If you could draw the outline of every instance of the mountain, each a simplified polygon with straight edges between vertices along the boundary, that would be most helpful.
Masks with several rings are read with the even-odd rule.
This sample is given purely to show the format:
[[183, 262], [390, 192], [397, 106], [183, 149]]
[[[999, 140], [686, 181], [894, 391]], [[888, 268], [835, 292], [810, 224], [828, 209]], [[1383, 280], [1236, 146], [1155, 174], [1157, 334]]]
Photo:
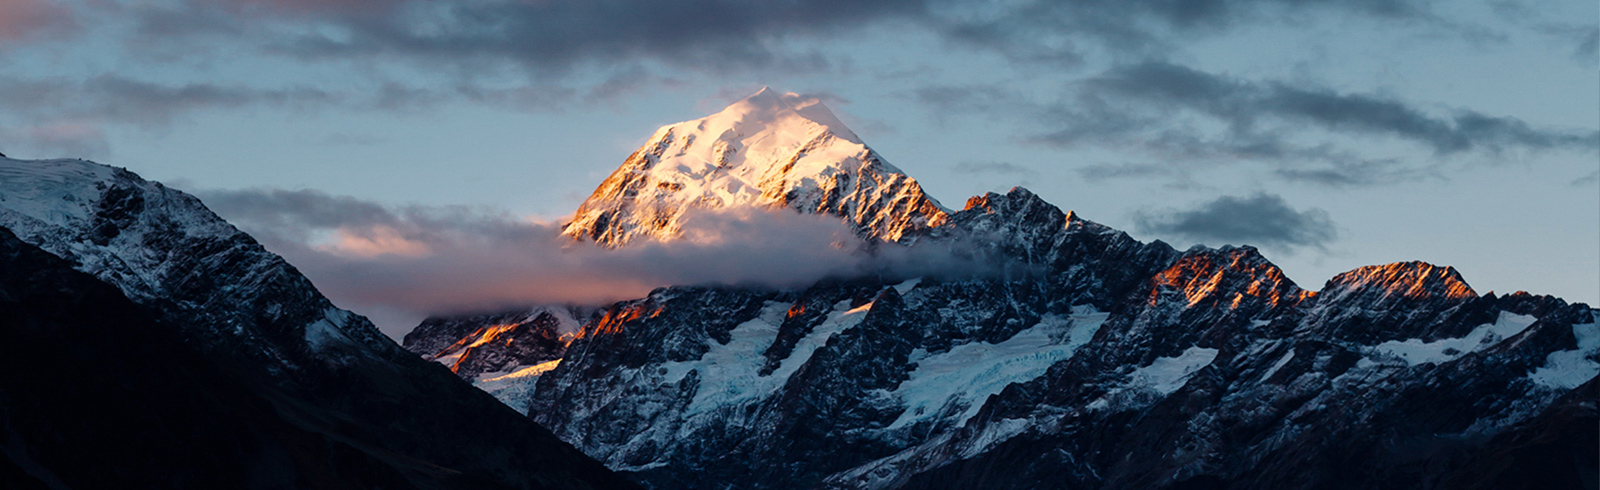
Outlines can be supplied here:
[[[1597, 310], [1549, 296], [1478, 294], [1456, 269], [1415, 261], [1364, 267], [1336, 276], [1317, 290], [1304, 289], [1253, 247], [1174, 249], [1162, 242], [1144, 243], [1018, 189], [971, 198], [964, 209], [932, 218], [915, 206], [887, 208], [870, 221], [816, 207], [796, 210], [837, 215], [886, 247], [945, 245], [994, 267], [990, 274], [834, 278], [797, 290], [720, 286], [675, 286], [609, 306], [583, 323], [552, 368], [522, 379], [519, 390], [498, 392], [565, 441], [651, 488], [805, 489], [1070, 488], [1193, 489], [1228, 488], [1595, 488], [1600, 350]], [[671, 220], [636, 219], [637, 203], [686, 202], [670, 191], [689, 189], [694, 197], [729, 180], [710, 166], [661, 169], [696, 140], [678, 136], [766, 105], [766, 91], [705, 120], [666, 127], [591, 196], [567, 230], [612, 247], [640, 234], [670, 240]], [[881, 234], [870, 223], [914, 223], [915, 233]], [[855, 202], [875, 202], [907, 195], [880, 187]], [[456, 331], [477, 331], [489, 322], [467, 322]], [[847, 134], [829, 117], [828, 132]]]
[[557, 366], [577, 333], [581, 323], [593, 315], [592, 309], [575, 306], [535, 307], [491, 314], [450, 317], [431, 317], [404, 336], [402, 344], [405, 349], [422, 355], [424, 359], [445, 365], [454, 373], [494, 396], [519, 412], [526, 413], [529, 392], [538, 376]]
[[708, 117], [662, 127], [594, 191], [563, 230], [564, 235], [614, 248], [640, 238], [671, 239], [681, 234], [685, 214], [695, 210], [789, 208], [800, 212], [841, 216], [863, 237], [876, 240], [908, 242], [946, 219], [948, 211], [924, 193], [919, 184], [883, 159], [840, 122], [820, 100], [764, 89]]
[[5, 432], [0, 471], [7, 488], [457, 488], [590, 489], [635, 487], [522, 416], [460, 380], [448, 370], [410, 354], [379, 333], [366, 319], [333, 306], [292, 266], [210, 212], [195, 198], [124, 170], [78, 160], [23, 161], [0, 158], [0, 336], [16, 349], [0, 379], [0, 429]]

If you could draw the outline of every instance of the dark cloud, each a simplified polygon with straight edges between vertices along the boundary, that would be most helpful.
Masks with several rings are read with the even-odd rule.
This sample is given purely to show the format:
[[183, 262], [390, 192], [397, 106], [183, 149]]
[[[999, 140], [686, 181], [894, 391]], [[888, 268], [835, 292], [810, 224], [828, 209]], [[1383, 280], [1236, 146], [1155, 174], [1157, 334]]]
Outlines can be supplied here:
[[[1243, 140], [1261, 135], [1259, 128], [1267, 119], [1293, 125], [1309, 125], [1333, 132], [1386, 136], [1423, 144], [1442, 155], [1474, 150], [1497, 152], [1515, 149], [1539, 150], [1564, 149], [1592, 151], [1600, 147], [1600, 132], [1579, 132], [1537, 129], [1516, 118], [1490, 116], [1460, 108], [1451, 116], [1434, 116], [1401, 101], [1368, 94], [1344, 94], [1316, 87], [1302, 87], [1283, 82], [1248, 82], [1162, 62], [1150, 62], [1113, 69], [1084, 83], [1086, 97], [1111, 98], [1144, 104], [1150, 109], [1183, 109], [1205, 115], [1227, 125], [1230, 133]], [[1270, 143], [1260, 147], [1275, 151]]]
[[951, 167], [955, 172], [971, 174], [1010, 174], [1028, 176], [1035, 176], [1039, 173], [1033, 169], [1028, 167], [1007, 162], [962, 162]]
[[0, 3], [0, 47], [13, 43], [40, 37], [55, 37], [76, 29], [77, 25], [69, 8], [47, 0], [6, 0]]
[[[1090, 181], [1123, 178], [1177, 178], [1182, 183], [1199, 170], [1243, 163], [1267, 164], [1269, 173], [1281, 180], [1331, 186], [1365, 186], [1441, 177], [1443, 163], [1469, 153], [1492, 158], [1551, 150], [1590, 153], [1600, 150], [1600, 131], [1539, 128], [1517, 118], [1492, 116], [1461, 108], [1439, 116], [1401, 100], [1376, 95], [1347, 93], [1278, 81], [1251, 81], [1203, 72], [1171, 63], [1149, 62], [1114, 68], [1063, 88], [1058, 98], [1043, 101], [997, 85], [933, 86], [917, 89], [911, 96], [938, 114], [977, 113], [1030, 127], [1021, 141], [1065, 148], [1095, 146], [1144, 152], [1164, 161], [1151, 163], [1090, 165], [1079, 169], [1079, 175]], [[1433, 159], [1408, 159], [1392, 154], [1400, 150], [1387, 142], [1412, 143], [1432, 153]]]
[[[336, 34], [303, 36], [277, 46], [282, 52], [309, 58], [343, 58], [385, 55], [447, 63], [511, 61], [529, 67], [558, 71], [580, 63], [652, 59], [701, 68], [720, 69], [781, 64], [809, 65], [817, 61], [813, 55], [779, 47], [785, 36], [833, 32], [893, 18], [919, 17], [926, 12], [925, 0], [801, 0], [777, 2], [740, 2], [721, 0], [695, 0], [675, 2], [550, 0], [534, 2], [504, 1], [431, 3], [417, 2], [376, 2], [372, 9], [319, 13], [319, 19], [339, 27]], [[301, 15], [305, 12], [273, 10], [263, 12], [278, 15]]]
[[38, 118], [130, 123], [140, 125], [166, 125], [182, 115], [198, 109], [238, 107], [259, 104], [312, 106], [337, 103], [340, 99], [337, 94], [311, 88], [267, 89], [199, 83], [168, 85], [136, 80], [113, 75], [100, 75], [86, 80], [56, 79], [26, 79], [0, 76], [0, 106], [7, 108], [7, 117]]
[[1574, 58], [1584, 61], [1586, 63], [1594, 63], [1600, 54], [1600, 29], [1587, 29], [1587, 35], [1582, 38], [1575, 49], [1573, 54]]
[[[836, 218], [781, 211], [697, 212], [684, 221], [684, 238], [666, 243], [640, 242], [612, 251], [559, 237], [560, 224], [528, 220], [492, 210], [458, 207], [395, 207], [309, 190], [256, 189], [237, 191], [204, 191], [196, 193], [211, 209], [248, 232], [295, 265], [335, 302], [359, 311], [410, 312], [410, 317], [428, 313], [554, 303], [598, 304], [642, 296], [655, 287], [686, 284], [739, 284], [787, 287], [805, 285], [827, 276], [887, 271], [901, 275], [929, 272], [970, 273], [978, 270], [941, 250], [912, 251], [881, 246], [876, 254], [865, 254], [853, 232]], [[415, 325], [383, 325], [390, 332]]]
[[[120, 5], [122, 17], [136, 19], [148, 43], [189, 36], [251, 37], [272, 51], [310, 59], [403, 59], [436, 69], [441, 66], [470, 67], [466, 72], [496, 68], [506, 62], [544, 74], [559, 73], [581, 64], [609, 65], [648, 60], [694, 70], [718, 72], [755, 67], [786, 67], [811, 71], [833, 66], [836, 55], [798, 48], [793, 39], [815, 39], [882, 25], [920, 26], [955, 44], [997, 52], [1017, 61], [1075, 64], [1089, 50], [1150, 53], [1173, 48], [1176, 39], [1219, 32], [1240, 24], [1316, 17], [1342, 13], [1368, 18], [1411, 21], [1435, 19], [1426, 2], [1409, 0], [1104, 0], [987, 2], [975, 0], [790, 0], [770, 2], [723, 0], [654, 1], [650, 0], [496, 0], [461, 2], [431, 2], [416, 0], [267, 1], [263, 0], [190, 0], [173, 4]], [[271, 29], [274, 24], [313, 25], [313, 29]]]
[[1596, 184], [1600, 184], [1600, 169], [1587, 175], [1573, 180], [1570, 184], [1575, 187], [1583, 187], [1592, 188], [1596, 186]]
[[1327, 0], [1079, 0], [1010, 2], [1000, 9], [991, 4], [956, 2], [939, 4], [935, 11], [941, 13], [925, 20], [954, 42], [996, 51], [1018, 61], [1034, 63], [1078, 64], [1089, 47], [1103, 48], [1119, 54], [1151, 54], [1173, 50], [1180, 39], [1220, 32], [1235, 26], [1341, 13], [1386, 20], [1429, 23], [1456, 30], [1437, 18], [1424, 1], [1395, 0], [1345, 1]]
[[1278, 195], [1260, 193], [1247, 197], [1223, 196], [1189, 210], [1171, 210], [1135, 214], [1135, 225], [1139, 231], [1167, 238], [1182, 238], [1215, 246], [1224, 244], [1251, 245], [1275, 248], [1288, 252], [1300, 247], [1310, 247], [1322, 250], [1337, 238], [1336, 226], [1324, 211], [1313, 209], [1298, 211], [1291, 207]]

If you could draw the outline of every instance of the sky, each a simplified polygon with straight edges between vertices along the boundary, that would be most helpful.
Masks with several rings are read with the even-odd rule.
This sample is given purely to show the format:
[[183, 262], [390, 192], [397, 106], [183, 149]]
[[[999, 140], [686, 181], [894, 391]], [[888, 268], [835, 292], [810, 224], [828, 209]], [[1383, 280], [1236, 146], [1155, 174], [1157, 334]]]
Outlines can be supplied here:
[[[757, 255], [711, 274], [696, 261], [754, 247], [768, 232], [744, 230], [726, 216], [706, 216], [701, 227], [758, 241], [642, 251], [605, 259], [525, 243], [542, 239], [659, 126], [707, 115], [765, 86], [820, 98], [871, 147], [953, 209], [970, 196], [1024, 186], [1056, 205], [1138, 237], [1188, 247], [1253, 244], [1308, 290], [1358, 266], [1414, 260], [1454, 266], [1478, 292], [1524, 290], [1600, 305], [1600, 6], [1591, 0], [1526, 1], [1324, 0], [749, 0], [0, 0], [0, 152], [14, 158], [83, 158], [122, 167], [193, 193], [304, 271], [335, 303], [373, 317], [386, 332], [398, 335], [428, 312], [467, 310], [523, 301], [618, 299], [675, 281], [769, 281], [740, 268], [768, 269]], [[853, 266], [850, 259], [817, 252], [796, 266], [811, 272]], [[836, 232], [826, 223], [782, 223], [818, 234]]]

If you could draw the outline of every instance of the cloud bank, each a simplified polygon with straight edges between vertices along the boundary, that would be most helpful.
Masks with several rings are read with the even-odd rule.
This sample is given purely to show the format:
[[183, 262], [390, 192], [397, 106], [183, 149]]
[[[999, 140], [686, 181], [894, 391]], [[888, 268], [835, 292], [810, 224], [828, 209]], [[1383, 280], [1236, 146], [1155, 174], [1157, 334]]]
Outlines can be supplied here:
[[690, 213], [684, 224], [684, 239], [665, 243], [639, 242], [613, 251], [559, 237], [560, 224], [524, 219], [491, 210], [455, 207], [387, 207], [371, 202], [309, 190], [250, 190], [195, 192], [208, 206], [296, 266], [336, 303], [365, 313], [373, 309], [390, 312], [396, 320], [376, 319], [391, 334], [408, 330], [426, 314], [483, 310], [535, 304], [601, 304], [645, 296], [651, 289], [670, 285], [725, 284], [800, 288], [825, 277], [877, 273], [906, 276], [933, 273], [966, 274], [978, 269], [940, 251], [882, 247], [868, 255], [850, 228], [837, 218], [778, 211], [755, 210]]

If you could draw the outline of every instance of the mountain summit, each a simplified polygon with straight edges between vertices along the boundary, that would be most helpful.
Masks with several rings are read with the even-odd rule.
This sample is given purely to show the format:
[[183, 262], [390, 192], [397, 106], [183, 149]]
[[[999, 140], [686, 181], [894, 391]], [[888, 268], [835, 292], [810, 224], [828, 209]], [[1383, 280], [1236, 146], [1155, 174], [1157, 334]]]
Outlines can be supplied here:
[[806, 213], [837, 215], [851, 224], [859, 236], [871, 240], [906, 242], [947, 219], [949, 211], [925, 193], [918, 183], [872, 151], [817, 98], [763, 89], [713, 115], [660, 128], [592, 193], [563, 230], [564, 235], [614, 248], [642, 236], [667, 241], [679, 236], [685, 214], [692, 209], [787, 208]]

